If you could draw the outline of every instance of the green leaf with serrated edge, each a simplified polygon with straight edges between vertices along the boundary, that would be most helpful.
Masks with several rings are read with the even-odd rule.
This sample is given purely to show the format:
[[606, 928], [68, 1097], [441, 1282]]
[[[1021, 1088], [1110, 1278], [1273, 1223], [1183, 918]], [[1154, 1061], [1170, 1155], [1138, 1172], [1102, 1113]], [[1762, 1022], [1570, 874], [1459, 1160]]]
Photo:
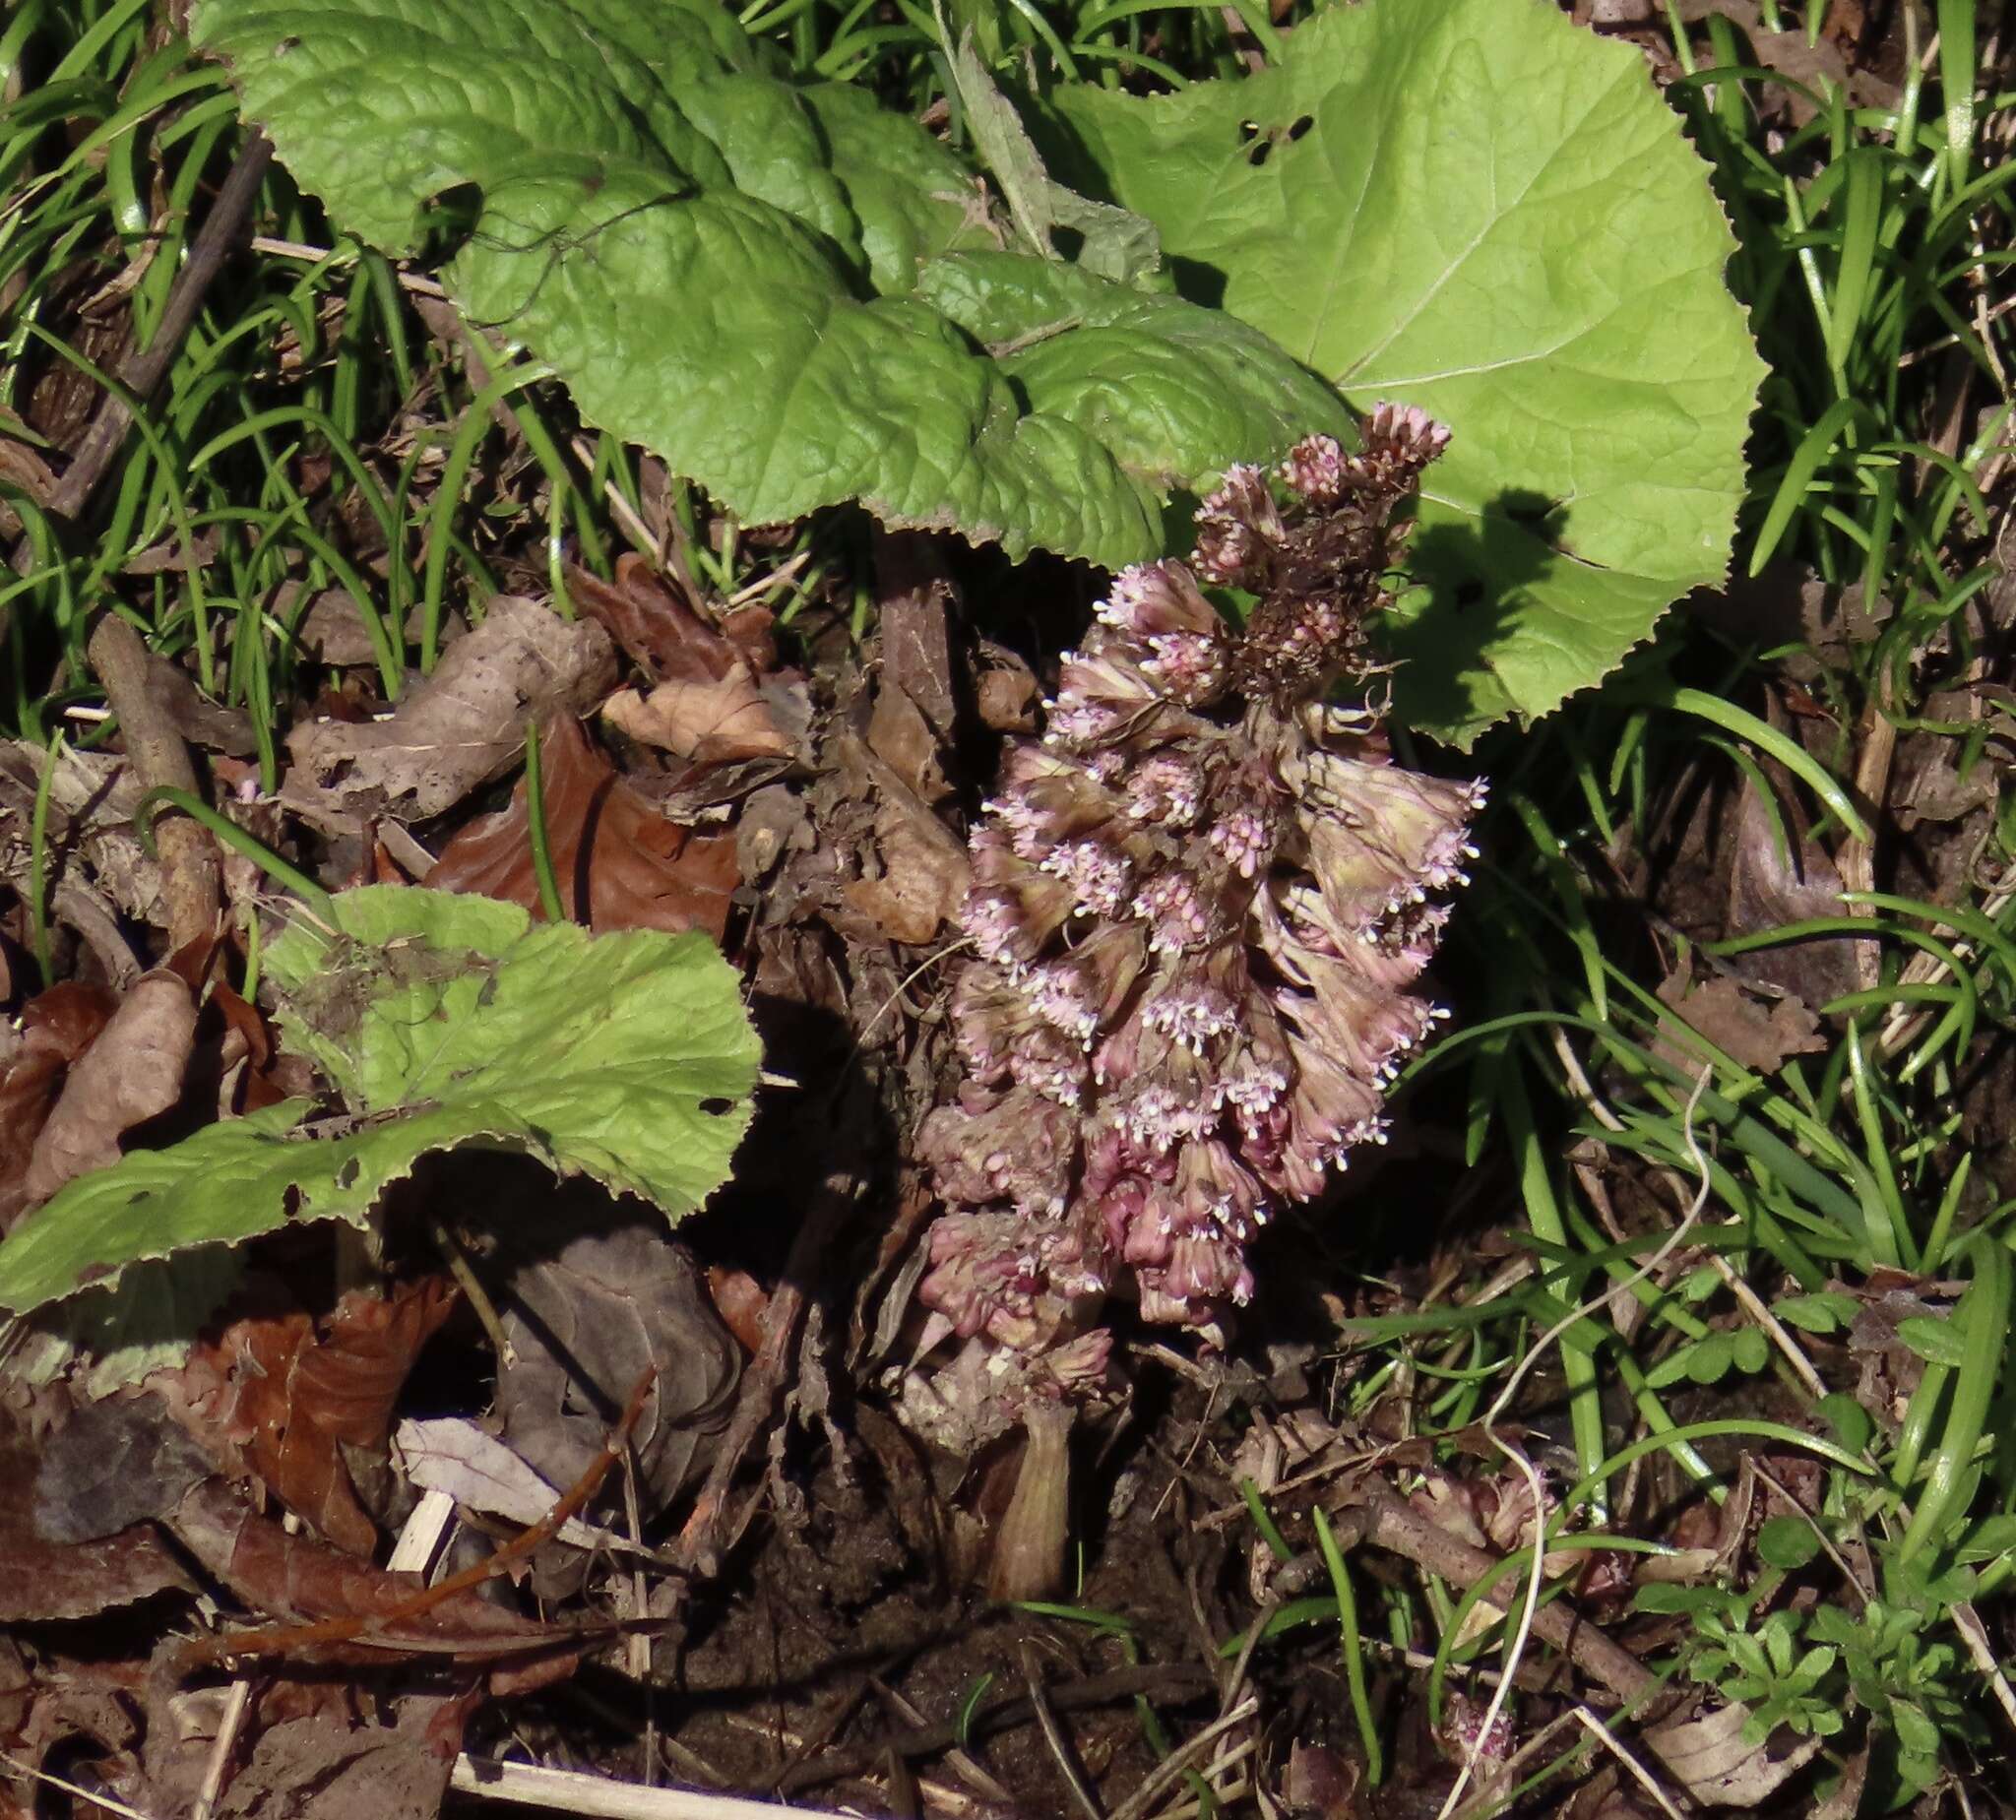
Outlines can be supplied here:
[[[481, 198], [474, 228], [443, 276], [461, 307], [551, 365], [593, 422], [653, 449], [747, 521], [788, 520], [823, 505], [857, 499], [890, 525], [956, 530], [1020, 556], [1040, 547], [1115, 566], [1162, 553], [1162, 497], [1202, 483], [1234, 460], [1269, 460], [1312, 428], [1348, 434], [1349, 415], [1323, 384], [1244, 324], [1166, 295], [1149, 315], [1103, 304], [1086, 325], [1052, 329], [1051, 385], [1041, 398], [928, 300], [935, 257], [994, 244], [970, 169], [915, 124], [835, 86], [800, 91], [771, 75], [725, 14], [696, 6], [643, 9], [617, 0], [204, 0], [192, 22], [198, 42], [228, 60], [248, 117], [266, 128], [292, 176], [346, 228], [393, 253], [416, 246], [423, 205], [450, 190]], [[1118, 373], [1134, 393], [1123, 414], [1087, 410]], [[1221, 350], [1208, 372], [1182, 356], [1202, 343]]]
[[594, 937], [573, 924], [534, 925], [525, 910], [486, 900], [406, 887], [369, 887], [337, 896], [335, 936], [297, 924], [268, 949], [267, 970], [283, 997], [282, 1027], [339, 1082], [347, 1114], [307, 1124], [314, 1104], [298, 1098], [206, 1128], [167, 1150], [138, 1153], [70, 1184], [0, 1243], [0, 1305], [21, 1311], [115, 1277], [128, 1265], [201, 1245], [237, 1243], [289, 1222], [336, 1218], [361, 1224], [385, 1188], [408, 1174], [421, 1155], [473, 1142], [497, 1143], [656, 1202], [674, 1220], [695, 1209], [724, 1178], [748, 1118], [760, 1054], [733, 973], [705, 936], [635, 931]]
[[1425, 601], [1395, 617], [1396, 716], [1463, 746], [1497, 719], [1541, 716], [1613, 667], [1681, 593], [1723, 579], [1743, 479], [1742, 441], [1763, 370], [1722, 274], [1734, 244], [1677, 118], [1652, 91], [1637, 46], [1578, 31], [1546, 0], [1373, 0], [1330, 9], [1292, 33], [1281, 62], [1253, 76], [1145, 99], [1082, 85], [1057, 91], [1036, 134], [1053, 174], [1150, 218], [1185, 292], [1257, 325], [1362, 408], [1386, 397], [1421, 406], [1453, 427], [1451, 448], [1428, 473], [1411, 567], [1429, 585]]

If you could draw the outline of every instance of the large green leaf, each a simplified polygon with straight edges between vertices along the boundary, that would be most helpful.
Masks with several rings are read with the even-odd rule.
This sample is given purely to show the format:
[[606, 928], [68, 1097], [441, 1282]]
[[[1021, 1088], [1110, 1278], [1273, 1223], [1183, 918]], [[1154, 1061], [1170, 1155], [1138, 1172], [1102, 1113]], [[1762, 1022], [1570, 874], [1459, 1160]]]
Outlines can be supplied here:
[[1281, 63], [1255, 76], [1145, 100], [1087, 87], [1059, 91], [1041, 127], [1052, 169], [1153, 220], [1183, 289], [1261, 328], [1363, 408], [1385, 397], [1423, 406], [1453, 427], [1453, 444], [1429, 475], [1415, 562], [1432, 596], [1396, 634], [1400, 718], [1461, 743], [1505, 715], [1539, 716], [1614, 666], [1679, 594], [1723, 578], [1743, 478], [1741, 448], [1762, 368], [1722, 275], [1733, 242], [1677, 118], [1653, 92], [1636, 48], [1577, 31], [1548, 0], [1375, 0], [1332, 9], [1293, 33]]
[[705, 936], [630, 932], [594, 937], [573, 924], [536, 925], [516, 906], [413, 888], [370, 887], [337, 896], [338, 934], [296, 926], [271, 947], [267, 967], [283, 997], [283, 1028], [339, 1085], [346, 1111], [312, 1123], [313, 1102], [298, 1098], [206, 1128], [167, 1150], [138, 1153], [68, 1185], [0, 1243], [0, 1305], [24, 1311], [92, 1284], [109, 1284], [131, 1263], [251, 1238], [290, 1221], [338, 1218], [361, 1224], [383, 1191], [426, 1153], [477, 1141], [507, 1144], [565, 1173], [579, 1172], [657, 1202], [674, 1220], [701, 1204], [724, 1178], [747, 1121], [760, 1054], [732, 972]]
[[[1040, 289], [1011, 276], [1042, 258], [994, 254], [943, 277], [946, 256], [994, 246], [971, 170], [917, 126], [842, 86], [800, 91], [768, 75], [726, 13], [705, 0], [645, 8], [622, 0], [204, 0], [193, 21], [197, 40], [229, 59], [248, 116], [266, 126], [287, 167], [343, 226], [393, 252], [417, 244], [423, 204], [449, 190], [476, 191], [480, 215], [446, 277], [465, 310], [549, 361], [592, 420], [654, 449], [748, 520], [779, 520], [853, 498], [893, 525], [951, 528], [1021, 554], [1040, 546], [1115, 566], [1161, 553], [1161, 498], [1240, 459], [1268, 459], [1305, 432], [1346, 422], [1337, 399], [1261, 334], [1230, 317], [1080, 274], [1070, 315], [1015, 315]], [[936, 306], [938, 287], [985, 288], [1000, 280], [985, 340]], [[1123, 388], [1125, 410], [1100, 408]]]

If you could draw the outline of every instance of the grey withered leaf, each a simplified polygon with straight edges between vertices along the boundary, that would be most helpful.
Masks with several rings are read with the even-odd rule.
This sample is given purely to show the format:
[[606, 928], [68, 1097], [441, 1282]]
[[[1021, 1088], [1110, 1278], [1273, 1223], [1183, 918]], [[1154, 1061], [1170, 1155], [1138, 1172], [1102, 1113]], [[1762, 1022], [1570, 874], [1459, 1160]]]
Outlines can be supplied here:
[[33, 1526], [44, 1540], [75, 1543], [101, 1538], [171, 1510], [191, 1487], [217, 1470], [200, 1445], [172, 1419], [158, 1397], [115, 1398], [83, 1406], [44, 1445], [35, 1476]]

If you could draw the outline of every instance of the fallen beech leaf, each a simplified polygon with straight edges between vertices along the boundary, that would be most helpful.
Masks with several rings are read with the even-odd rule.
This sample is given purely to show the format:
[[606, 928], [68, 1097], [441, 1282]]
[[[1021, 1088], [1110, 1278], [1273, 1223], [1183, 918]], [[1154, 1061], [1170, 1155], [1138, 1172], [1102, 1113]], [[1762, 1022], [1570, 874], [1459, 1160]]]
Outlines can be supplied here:
[[1643, 1740], [1690, 1796], [1707, 1806], [1755, 1807], [1763, 1802], [1819, 1752], [1823, 1740], [1815, 1734], [1799, 1741], [1783, 1756], [1772, 1756], [1769, 1738], [1754, 1744], [1744, 1742], [1743, 1731], [1754, 1716], [1747, 1707], [1733, 1701], [1690, 1720], [1669, 1721], [1645, 1729]]
[[[541, 733], [542, 800], [551, 857], [564, 909], [598, 933], [617, 929], [705, 930], [719, 940], [725, 929], [730, 896], [740, 880], [730, 836], [699, 836], [666, 820], [625, 784], [570, 715], [547, 723]], [[522, 779], [506, 810], [472, 820], [451, 840], [427, 877], [429, 888], [497, 898], [541, 913], [532, 859], [526, 787]]]
[[[1755, 785], [1745, 782], [1729, 866], [1729, 906], [1725, 932], [1732, 936], [1746, 935], [1794, 921], [1842, 915], [1844, 883], [1827, 852], [1788, 814], [1784, 843]], [[1732, 957], [1730, 965], [1744, 977], [1789, 991], [1815, 1008], [1860, 984], [1854, 938], [1823, 938], [1757, 949]]]
[[215, 1344], [197, 1349], [190, 1373], [220, 1380], [219, 1393], [202, 1408], [226, 1445], [242, 1449], [245, 1462], [284, 1503], [347, 1553], [368, 1557], [377, 1546], [377, 1529], [358, 1501], [339, 1442], [369, 1448], [383, 1444], [395, 1401], [420, 1349], [452, 1311], [456, 1293], [443, 1278], [428, 1278], [403, 1287], [388, 1299], [355, 1291], [343, 1298], [319, 1339], [306, 1313], [239, 1320]]
[[174, 1418], [161, 1397], [110, 1398], [84, 1405], [45, 1443], [32, 1473], [34, 1532], [50, 1541], [73, 1543], [98, 1540], [167, 1513], [195, 1484], [216, 1471], [210, 1456]]
[[68, 980], [39, 993], [22, 1012], [20, 1033], [0, 1073], [0, 1231], [4, 1231], [29, 1202], [25, 1179], [33, 1146], [55, 1103], [67, 1069], [89, 1048], [115, 1012], [118, 1000], [102, 987]]
[[779, 726], [770, 699], [747, 667], [737, 661], [723, 678], [704, 681], [667, 681], [643, 696], [629, 690], [612, 697], [602, 707], [603, 718], [628, 736], [702, 764], [770, 757], [794, 757], [794, 744]]
[[655, 682], [676, 680], [699, 682], [719, 680], [737, 664], [759, 675], [775, 667], [776, 652], [769, 635], [772, 616], [762, 608], [745, 608], [729, 617], [719, 629], [703, 619], [633, 551], [618, 557], [614, 584], [605, 583], [586, 571], [570, 568], [565, 575], [569, 594], [581, 610], [601, 624]]
[[394, 1616], [427, 1589], [421, 1575], [380, 1569], [307, 1536], [289, 1536], [279, 1522], [256, 1514], [249, 1503], [220, 1479], [193, 1488], [165, 1521], [198, 1561], [250, 1608], [287, 1622], [362, 1617], [383, 1619], [342, 1653], [346, 1660], [384, 1660], [387, 1652], [410, 1652], [483, 1660], [510, 1653], [563, 1646], [581, 1637], [612, 1634], [614, 1626], [551, 1627], [528, 1619], [491, 1600], [474, 1587], [455, 1591], [413, 1616]]
[[443, 1710], [458, 1703], [438, 1695], [410, 1695], [398, 1702], [392, 1725], [361, 1724], [346, 1729], [319, 1716], [282, 1722], [261, 1732], [248, 1762], [233, 1777], [218, 1812], [222, 1820], [351, 1820], [366, 1814], [377, 1820], [430, 1820], [441, 1811], [457, 1750], [454, 1740], [434, 1736]]
[[963, 851], [948, 851], [944, 844], [919, 830], [914, 818], [902, 810], [885, 808], [876, 817], [876, 835], [883, 865], [882, 877], [851, 882], [844, 890], [849, 906], [869, 919], [887, 940], [914, 946], [930, 942], [957, 911], [966, 895], [970, 874]]
[[724, 1425], [739, 1376], [741, 1355], [724, 1330], [690, 1255], [656, 1219], [614, 1224], [607, 1196], [575, 1189], [566, 1204], [548, 1208], [539, 1224], [514, 1231], [501, 1253], [513, 1270], [500, 1313], [519, 1361], [499, 1377], [497, 1405], [503, 1439], [553, 1484], [572, 1485], [589, 1469], [602, 1447], [609, 1423], [647, 1367], [659, 1374], [631, 1438], [639, 1469], [639, 1502], [648, 1520], [670, 1502], [684, 1482], [704, 1435]]
[[125, 1132], [176, 1104], [194, 1038], [197, 1012], [188, 987], [172, 973], [159, 969], [139, 980], [89, 1048], [71, 1067], [63, 1091], [32, 1148], [24, 1188], [31, 1203], [45, 1200], [67, 1181], [116, 1161], [121, 1154], [119, 1140]]
[[1791, 1055], [1825, 1049], [1817, 1016], [1802, 1001], [1782, 997], [1763, 1004], [1732, 979], [1722, 975], [1690, 987], [1683, 974], [1674, 973], [1657, 987], [1657, 996], [1699, 1034], [1744, 1067], [1766, 1075], [1777, 1072]]
[[603, 695], [614, 680], [614, 656], [606, 635], [593, 622], [569, 624], [544, 605], [518, 596], [494, 596], [482, 624], [445, 650], [432, 675], [410, 688], [387, 720], [360, 723], [322, 721], [297, 726], [287, 739], [294, 765], [281, 792], [284, 801], [308, 815], [383, 813], [408, 822], [439, 814], [511, 766], [523, 744], [525, 724], [549, 714], [583, 711]]
[[85, 1540], [51, 1539], [37, 1525], [36, 1448], [29, 1434], [9, 1420], [0, 1429], [0, 1624], [85, 1617], [170, 1589], [194, 1591], [191, 1581], [149, 1524], [127, 1527]]
[[[473, 1421], [459, 1417], [403, 1420], [394, 1437], [394, 1447], [407, 1476], [418, 1489], [442, 1492], [464, 1506], [531, 1527], [543, 1519], [563, 1495], [517, 1453]], [[562, 1524], [557, 1539], [574, 1547], [652, 1555], [647, 1549], [610, 1531], [574, 1517]]]

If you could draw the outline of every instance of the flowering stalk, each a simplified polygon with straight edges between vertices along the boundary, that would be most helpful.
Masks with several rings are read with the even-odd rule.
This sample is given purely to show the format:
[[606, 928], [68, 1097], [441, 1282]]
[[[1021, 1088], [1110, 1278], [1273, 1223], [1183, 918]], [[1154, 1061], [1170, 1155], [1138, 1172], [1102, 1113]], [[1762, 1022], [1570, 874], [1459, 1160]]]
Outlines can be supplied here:
[[[1236, 467], [1200, 510], [1194, 558], [1122, 571], [1081, 649], [1066, 656], [1043, 736], [1006, 754], [999, 792], [971, 838], [974, 885], [962, 917], [975, 954], [954, 987], [952, 1017], [966, 1075], [957, 1099], [925, 1120], [918, 1147], [946, 1212], [931, 1230], [922, 1297], [951, 1331], [1042, 1363], [1051, 1394], [1099, 1381], [1107, 1363], [1099, 1314], [1109, 1293], [1131, 1290], [1144, 1318], [1215, 1333], [1253, 1289], [1246, 1245], [1282, 1205], [1313, 1198], [1354, 1146], [1381, 1141], [1383, 1090], [1438, 1014], [1409, 990], [1433, 951], [1447, 910], [1430, 896], [1459, 883], [1482, 784], [1442, 781], [1395, 767], [1364, 688], [1374, 674], [1363, 638], [1409, 528], [1392, 517], [1448, 436], [1419, 410], [1379, 406], [1355, 455], [1323, 436], [1299, 443], [1275, 475]], [[1258, 602], [1241, 631], [1214, 609], [1199, 582], [1242, 590]], [[1346, 708], [1325, 699], [1343, 681], [1361, 697]]]

